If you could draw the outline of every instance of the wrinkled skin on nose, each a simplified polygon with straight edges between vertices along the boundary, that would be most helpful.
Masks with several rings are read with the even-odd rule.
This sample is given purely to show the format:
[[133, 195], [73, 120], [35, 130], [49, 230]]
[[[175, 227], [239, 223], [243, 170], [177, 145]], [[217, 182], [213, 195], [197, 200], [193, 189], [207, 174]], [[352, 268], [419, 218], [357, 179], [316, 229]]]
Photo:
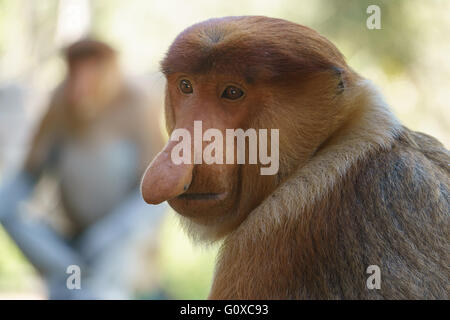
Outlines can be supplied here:
[[142, 180], [141, 187], [142, 196], [147, 203], [152, 204], [158, 204], [164, 201], [172, 199], [185, 192], [189, 187], [192, 180], [193, 164], [186, 164], [182, 163], [178, 165], [172, 162], [171, 155], [172, 149], [179, 141], [169, 141], [164, 148], [155, 158], [150, 164], [145, 173]]

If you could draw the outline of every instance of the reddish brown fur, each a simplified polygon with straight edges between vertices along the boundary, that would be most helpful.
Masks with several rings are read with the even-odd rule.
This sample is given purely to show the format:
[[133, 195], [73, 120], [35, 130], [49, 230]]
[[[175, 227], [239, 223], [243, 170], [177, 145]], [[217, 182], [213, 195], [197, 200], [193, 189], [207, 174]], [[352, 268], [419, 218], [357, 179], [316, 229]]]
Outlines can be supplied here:
[[[196, 165], [193, 169], [193, 178], [187, 193], [227, 191], [225, 199], [220, 201], [192, 201], [179, 196], [168, 201], [182, 215], [188, 230], [193, 237], [213, 241], [224, 237], [210, 295], [212, 299], [290, 299], [448, 298], [450, 273], [449, 189], [450, 184], [448, 151], [434, 139], [401, 126], [389, 110], [375, 88], [350, 69], [337, 49], [327, 40], [312, 30], [283, 20], [260, 17], [231, 17], [211, 20], [190, 27], [175, 40], [162, 64], [162, 68], [168, 79], [166, 98], [166, 115], [168, 132], [181, 127], [191, 129], [193, 120], [203, 120], [207, 128], [280, 128], [280, 170], [276, 176], [260, 176], [258, 165]], [[172, 174], [157, 157], [158, 171], [151, 164], [143, 180], [143, 195], [148, 202], [152, 202], [152, 178]], [[219, 93], [227, 83], [236, 83], [246, 91], [245, 99], [233, 104], [222, 101]], [[366, 268], [373, 263], [381, 268], [381, 290], [369, 290], [366, 286]], [[194, 93], [186, 97], [177, 90], [180, 77], [192, 80]]]
[[[340, 52], [326, 39], [307, 27], [296, 25], [280, 19], [267, 19], [263, 17], [228, 17], [226, 18], [212, 19], [195, 25], [187, 29], [178, 36], [170, 48], [169, 53], [162, 63], [162, 71], [167, 75], [177, 72], [189, 74], [206, 73], [213, 71], [219, 73], [231, 73], [240, 75], [250, 82], [254, 80], [282, 80], [288, 76], [303, 74], [309, 74], [314, 71], [327, 70], [333, 67], [345, 67], [345, 61]], [[275, 34], [283, 34], [283, 37], [274, 37]]]
[[[299, 211], [286, 198], [277, 203], [276, 209], [287, 215], [268, 230], [260, 231], [261, 224], [251, 219], [236, 232], [228, 237], [223, 245], [210, 298], [247, 299], [416, 299], [449, 298], [449, 251], [448, 194], [450, 182], [448, 168], [442, 165], [448, 157], [434, 140], [409, 131], [405, 128], [403, 133], [389, 150], [375, 151], [353, 165], [351, 169], [321, 200], [311, 204], [309, 208]], [[377, 264], [381, 269], [382, 281], [381, 290], [367, 290], [365, 269], [372, 264]], [[295, 182], [291, 180], [288, 184], [295, 188]], [[246, 235], [251, 227], [253, 235]], [[434, 163], [433, 158], [441, 160]]]
[[94, 59], [100, 62], [116, 57], [116, 51], [106, 44], [102, 42], [92, 39], [85, 39], [76, 42], [66, 48], [65, 53], [65, 57], [69, 67], [73, 67], [78, 62], [82, 63], [89, 59]]

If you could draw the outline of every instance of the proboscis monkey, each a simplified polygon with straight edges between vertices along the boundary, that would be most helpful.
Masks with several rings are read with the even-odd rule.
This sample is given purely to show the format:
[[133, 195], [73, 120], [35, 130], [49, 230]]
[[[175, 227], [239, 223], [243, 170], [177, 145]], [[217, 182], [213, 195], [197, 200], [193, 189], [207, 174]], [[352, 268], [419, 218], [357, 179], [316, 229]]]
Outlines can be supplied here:
[[[66, 49], [65, 54], [68, 70], [66, 79], [54, 92], [49, 108], [41, 121], [35, 134], [23, 170], [0, 191], [7, 201], [0, 203], [0, 220], [5, 228], [48, 282], [50, 291], [50, 298], [132, 298], [135, 289], [145, 282], [149, 275], [156, 275], [156, 270], [149, 269], [145, 270], [146, 277], [141, 279], [135, 267], [141, 264], [155, 246], [152, 242], [164, 207], [159, 207], [154, 215], [141, 205], [139, 186], [141, 176], [148, 162], [163, 145], [158, 123], [158, 110], [153, 101], [136, 85], [122, 75], [115, 50], [106, 44], [95, 40], [87, 39], [76, 42]], [[69, 227], [63, 235], [36, 220], [31, 224], [19, 214], [19, 201], [27, 198], [42, 176], [49, 172], [57, 178], [62, 212], [67, 218]], [[82, 291], [66, 289], [67, 269], [69, 265], [80, 266], [83, 277]], [[147, 245], [143, 245], [146, 232], [149, 236]]]
[[[172, 149], [179, 143], [173, 138], [148, 167], [142, 183], [142, 193], [146, 202], [154, 204], [166, 200], [181, 216], [188, 231], [194, 238], [209, 241], [223, 240], [209, 298], [214, 299], [370, 299], [449, 298], [450, 286], [450, 159], [448, 151], [433, 137], [407, 129], [397, 120], [375, 87], [349, 67], [336, 47], [325, 38], [309, 28], [283, 20], [257, 16], [212, 19], [189, 27], [175, 39], [162, 63], [162, 69], [167, 79], [165, 110], [168, 133], [180, 128], [192, 131], [194, 121], [202, 121], [203, 130], [214, 128], [225, 134], [225, 129], [279, 129], [279, 169], [276, 175], [260, 175], [261, 164], [174, 164], [171, 160]], [[381, 284], [368, 285], [370, 274], [365, 273], [372, 264], [379, 267]]]

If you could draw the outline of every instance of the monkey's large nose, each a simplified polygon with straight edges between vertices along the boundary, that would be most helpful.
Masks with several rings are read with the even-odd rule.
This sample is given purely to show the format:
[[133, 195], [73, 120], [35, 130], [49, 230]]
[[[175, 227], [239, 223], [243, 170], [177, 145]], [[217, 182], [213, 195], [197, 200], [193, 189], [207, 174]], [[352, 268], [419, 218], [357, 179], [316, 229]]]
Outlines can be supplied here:
[[141, 184], [141, 192], [144, 200], [150, 204], [158, 204], [164, 201], [169, 200], [185, 192], [188, 188], [192, 180], [193, 164], [174, 164], [171, 158], [171, 152], [173, 148], [178, 142], [176, 141], [169, 141], [162, 151], [159, 153], [151, 163], [144, 174]]

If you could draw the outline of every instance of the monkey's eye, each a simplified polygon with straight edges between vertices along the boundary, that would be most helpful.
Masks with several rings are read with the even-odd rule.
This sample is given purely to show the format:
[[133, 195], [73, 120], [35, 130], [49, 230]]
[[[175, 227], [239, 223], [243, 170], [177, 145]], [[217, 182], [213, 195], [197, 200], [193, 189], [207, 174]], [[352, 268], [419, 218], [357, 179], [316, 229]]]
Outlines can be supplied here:
[[190, 81], [185, 79], [182, 79], [179, 84], [180, 89], [183, 93], [187, 94], [191, 94], [193, 91], [193, 89], [192, 85]]
[[221, 97], [227, 99], [232, 100], [236, 100], [240, 98], [244, 95], [244, 92], [239, 88], [235, 86], [228, 86], [223, 92]]

